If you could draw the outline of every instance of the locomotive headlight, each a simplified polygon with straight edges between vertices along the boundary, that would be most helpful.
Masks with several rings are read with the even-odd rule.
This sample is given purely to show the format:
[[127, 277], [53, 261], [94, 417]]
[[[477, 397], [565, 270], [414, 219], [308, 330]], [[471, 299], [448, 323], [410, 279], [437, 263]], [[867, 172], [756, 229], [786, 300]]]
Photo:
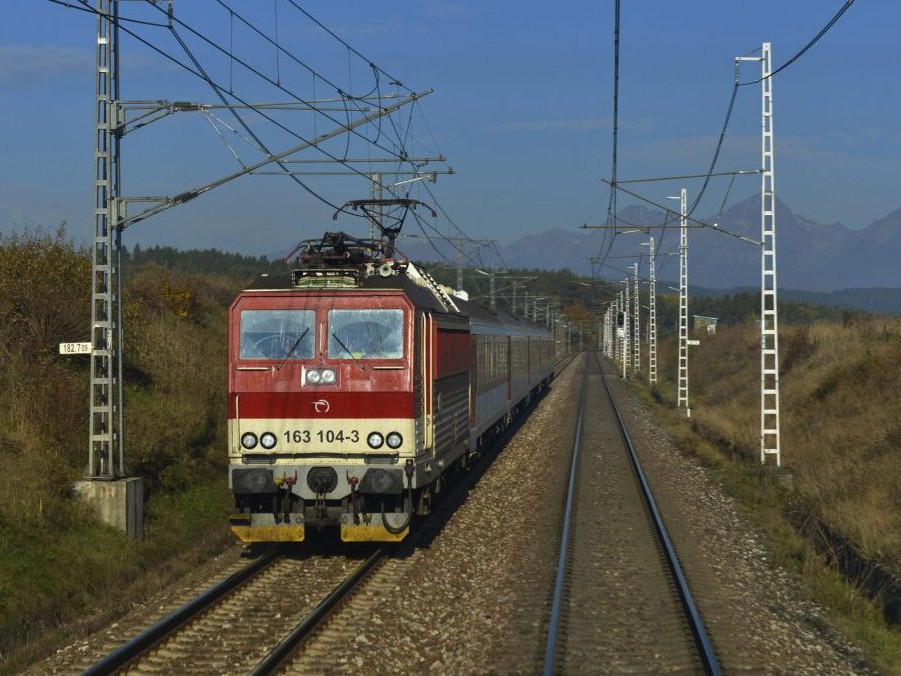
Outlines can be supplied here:
[[322, 375], [319, 370], [310, 370], [306, 372], [306, 382], [312, 384], [317, 384], [321, 381]]
[[258, 441], [257, 437], [254, 433], [250, 432], [245, 432], [241, 437], [241, 443], [244, 448], [248, 450], [251, 450], [257, 446]]
[[368, 445], [372, 448], [377, 449], [381, 447], [384, 442], [384, 438], [379, 432], [373, 432], [368, 435], [367, 440]]
[[270, 432], [266, 432], [260, 436], [260, 443], [264, 448], [268, 450], [274, 448], [277, 442], [277, 438], [274, 434]]
[[397, 449], [403, 444], [403, 439], [400, 433], [392, 432], [387, 435], [386, 440], [387, 445], [392, 449]]
[[325, 369], [321, 371], [321, 382], [324, 384], [331, 384], [335, 383], [336, 379], [336, 375], [334, 370], [330, 369]]

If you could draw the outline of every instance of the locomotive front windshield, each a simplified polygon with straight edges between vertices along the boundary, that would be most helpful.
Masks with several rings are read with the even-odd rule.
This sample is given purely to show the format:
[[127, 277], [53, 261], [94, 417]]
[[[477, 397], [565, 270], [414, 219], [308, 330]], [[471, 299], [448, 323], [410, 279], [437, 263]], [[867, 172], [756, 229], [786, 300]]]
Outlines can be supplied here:
[[328, 315], [328, 357], [334, 359], [398, 359], [403, 357], [403, 326], [404, 312], [400, 309], [359, 309], [355, 310], [329, 310]]
[[315, 340], [315, 310], [243, 310], [240, 314], [240, 358], [251, 360], [290, 360], [309, 359], [314, 356]]

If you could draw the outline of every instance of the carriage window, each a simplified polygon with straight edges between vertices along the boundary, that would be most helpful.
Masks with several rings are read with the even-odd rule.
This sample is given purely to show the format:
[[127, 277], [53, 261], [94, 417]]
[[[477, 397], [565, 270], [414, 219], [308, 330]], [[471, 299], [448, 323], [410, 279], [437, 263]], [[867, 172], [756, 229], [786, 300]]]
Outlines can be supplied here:
[[260, 360], [295, 360], [312, 358], [314, 354], [315, 338], [315, 310], [242, 310], [240, 317], [240, 355], [241, 359]]
[[328, 357], [335, 359], [394, 359], [403, 357], [403, 309], [378, 309], [376, 310], [330, 310], [328, 314]]

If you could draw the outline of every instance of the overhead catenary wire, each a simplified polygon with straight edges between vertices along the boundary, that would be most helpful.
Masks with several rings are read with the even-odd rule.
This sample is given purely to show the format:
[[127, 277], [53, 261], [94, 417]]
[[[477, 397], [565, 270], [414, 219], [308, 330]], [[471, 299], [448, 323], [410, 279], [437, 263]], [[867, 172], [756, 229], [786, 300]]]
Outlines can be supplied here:
[[[761, 83], [764, 78], [743, 82], [739, 81], [737, 65], [734, 81], [724, 121], [720, 130], [712, 159], [706, 173], [699, 175], [688, 175], [683, 178], [704, 178], [704, 182], [688, 210], [689, 219], [712, 229], [753, 244], [759, 243], [730, 231], [715, 224], [708, 224], [691, 218], [706, 193], [711, 177], [730, 174], [731, 178], [718, 212], [717, 219], [722, 215], [736, 176], [744, 174], [760, 173], [760, 170], [748, 172], [715, 172], [716, 167], [734, 107], [739, 87]], [[851, 6], [855, 0], [846, 0], [839, 10], [833, 15], [824, 27], [797, 52], [768, 76], [773, 77], [794, 63], [817, 43], [838, 21]], [[670, 213], [669, 209], [637, 194], [620, 187], [623, 182], [648, 182], [667, 179], [637, 179], [629, 181], [618, 181], [614, 174], [608, 183], [612, 190], [620, 189], [650, 204], [666, 209]], [[613, 235], [619, 234], [614, 230]]]
[[[359, 101], [366, 99], [374, 92], [378, 92], [378, 100], [381, 101], [380, 81], [379, 74], [384, 74], [392, 79], [392, 83], [402, 86], [395, 78], [366, 58], [362, 54], [308, 13], [292, 3], [297, 9], [346, 47], [348, 51], [365, 60], [373, 72], [375, 81], [373, 89], [362, 96], [357, 96], [345, 93], [342, 89], [319, 73], [291, 52], [280, 45], [263, 31], [222, 0], [215, 0], [218, 4], [227, 10], [231, 16], [236, 17], [258, 35], [277, 48], [278, 52], [283, 53], [310, 72], [314, 78], [319, 78], [331, 86], [344, 100]], [[407, 121], [403, 131], [398, 128], [393, 117], [389, 115], [388, 120], [397, 138], [396, 150], [387, 149], [377, 141], [381, 136], [381, 117], [379, 117], [376, 138], [372, 139], [362, 136], [355, 129], [351, 132], [397, 158], [398, 164], [404, 164], [409, 156], [406, 147], [410, 140], [414, 103], [411, 107]], [[299, 101], [308, 105], [324, 116], [340, 124], [333, 116], [325, 115], [322, 111], [273, 81], [238, 58], [236, 61], [255, 74], [281, 89]], [[176, 18], [176, 22], [185, 27], [199, 38], [217, 49], [224, 54], [223, 48], [211, 42], [208, 38]], [[350, 169], [371, 180], [371, 174], [368, 175], [345, 163]], [[386, 189], [390, 194], [397, 196], [390, 186], [382, 185], [382, 189]], [[345, 151], [345, 158], [349, 149], [350, 137], [348, 134], [346, 141], [348, 145]], [[349, 117], [349, 111], [345, 110], [345, 115]], [[276, 124], [270, 117], [263, 116]], [[348, 127], [349, 122], [345, 122], [343, 126]], [[234, 58], [230, 52], [229, 57]], [[336, 156], [325, 153], [331, 157]]]
[[[205, 70], [179, 35], [173, 26], [172, 33], [205, 81], [210, 85], [214, 92], [224, 105], [228, 103], [220, 87], [212, 82]], [[315, 191], [293, 174], [287, 166], [281, 161], [275, 162], [286, 174], [290, 178], [308, 193], [332, 207], [340, 209]], [[255, 143], [269, 156], [273, 154], [266, 146], [264, 142], [253, 132], [236, 110], [229, 108], [229, 112], [234, 116], [236, 120]]]
[[[282, 91], [296, 100], [312, 107], [316, 108], [313, 104], [274, 80], [244, 60], [231, 54], [223, 47], [197, 29], [178, 18], [173, 16], [172, 21], [182, 27], [203, 42], [225, 56], [230, 58], [264, 81]], [[373, 141], [354, 130], [349, 131], [356, 136], [375, 145], [381, 150], [402, 159], [402, 155]], [[347, 124], [325, 112], [317, 109], [317, 112], [338, 125]], [[167, 11], [158, 6], [151, 0], [145, 0], [146, 4], [161, 12]], [[338, 93], [353, 97], [341, 89], [337, 88]], [[88, 0], [78, 0], [83, 3]]]
[[[213, 85], [215, 89], [220, 90], [223, 88], [211, 81], [209, 77], [191, 67], [120, 23], [122, 21], [116, 17], [103, 13], [88, 5], [86, 0], [76, 0], [84, 6], [84, 10], [90, 13], [103, 16], [120, 29], [153, 51], [187, 71]], [[319, 194], [297, 178], [296, 182], [300, 185], [310, 194], [332, 208], [340, 208], [323, 196]], [[254, 109], [253, 105], [234, 94], [229, 94], [234, 98], [249, 108]], [[53, 3], [76, 9], [82, 9], [76, 6], [67, 4], [58, 0], [47, 0]], [[306, 140], [273, 120], [274, 123], [301, 140]], [[255, 111], [268, 118], [263, 112]], [[172, 28], [167, 25], [160, 25], [165, 28]], [[320, 148], [320, 152], [326, 152]]]
[[296, 3], [295, 0], [285, 0], [292, 6], [300, 12], [335, 39], [346, 47], [350, 51], [360, 58], [364, 60], [381, 73], [390, 79], [392, 83], [407, 90], [410, 94], [414, 92], [407, 87], [397, 78], [388, 73], [374, 63], [322, 23], [311, 14]]
[[[74, 5], [58, 0], [49, 0], [55, 4], [97, 15], [102, 14], [110, 21], [116, 24], [122, 31], [161, 56], [210, 85], [218, 92], [229, 92], [229, 96], [285, 132], [310, 145], [328, 157], [347, 166], [349, 170], [371, 180], [369, 176], [318, 145], [310, 142], [301, 135], [263, 112], [260, 108], [232, 92], [221, 84], [215, 82], [200, 68], [193, 68], [150, 40], [122, 25], [122, 20], [101, 12], [87, 4], [87, 0], [76, 0], [81, 6]], [[312, 195], [335, 210], [340, 208], [295, 177], [291, 178]], [[320, 113], [315, 105], [295, 95], [283, 87], [279, 87], [299, 102]], [[224, 53], [228, 53], [222, 47], [210, 42], [185, 23], [179, 21], [180, 25], [186, 26], [188, 30]], [[174, 26], [162, 24], [150, 24], [156, 27], [168, 28], [179, 43], [184, 44]], [[246, 64], [237, 60], [271, 84], [276, 85], [273, 81]], [[395, 153], [382, 147], [387, 152], [394, 155], [400, 162], [405, 161], [405, 153]], [[335, 121], [339, 128], [347, 129], [347, 123]], [[223, 107], [231, 109], [227, 101], [223, 101]], [[125, 20], [125, 22], [150, 23], [146, 22]], [[364, 141], [371, 142], [367, 137], [360, 136]], [[155, 9], [163, 10], [150, 3]], [[389, 187], [389, 193], [394, 194]]]
[[[617, 180], [618, 145], [619, 106], [620, 37], [621, 0], [616, 0], [614, 10], [614, 57], [612, 140], [611, 177], [612, 184], [608, 196], [607, 223], [615, 222], [617, 213], [617, 194], [615, 187]], [[599, 249], [599, 255], [603, 255], [609, 252], [615, 239], [615, 232], [609, 235], [605, 230], [603, 234]]]
[[[703, 197], [709, 183], [709, 179], [713, 174], [722, 146], [723, 142], [731, 117], [737, 93], [739, 87], [761, 83], [762, 78], [747, 82], [739, 82], [738, 69], [736, 64], [734, 82], [724, 122], [722, 126], [713, 157], [706, 177], [701, 189], [688, 210], [689, 215], [693, 214]], [[801, 49], [768, 76], [771, 78], [795, 62], [824, 36], [850, 7], [855, 0], [845, 0], [844, 4], [819, 32]]]
[[437, 246], [433, 240], [434, 236], [430, 235], [426, 230], [426, 226], [433, 230], [438, 236], [438, 238], [445, 241], [456, 250], [460, 250], [462, 256], [468, 260], [473, 267], [477, 267], [477, 262], [472, 257], [463, 250], [458, 249], [456, 245], [445, 235], [429, 224], [414, 210], [413, 215], [424, 237], [427, 241], [429, 245], [442, 260], [449, 264], [454, 264]]
[[[797, 52], [784, 63], [770, 73], [767, 78], [773, 77], [794, 63], [818, 42], [838, 21], [851, 6], [855, 0], [845, 0], [844, 4], [832, 17], [822, 29], [812, 38]], [[746, 86], [761, 83], [765, 78], [762, 77], [755, 80], [746, 82], [739, 83], [739, 86]]]
[[[687, 225], [687, 227], [694, 228], [707, 228], [723, 233], [751, 244], [759, 246], [760, 242], [751, 239], [733, 232], [716, 224], [711, 224], [686, 214], [686, 220], [693, 222], [697, 225]], [[617, 186], [617, 190], [620, 190], [638, 199], [669, 213], [678, 214], [673, 209], [620, 186]]]
[[[346, 102], [366, 98], [376, 91], [376, 87], [361, 97], [349, 94], [306, 64], [292, 53], [282, 47], [238, 12], [220, 0], [215, 0], [229, 12], [231, 16], [236, 17], [257, 34], [309, 71], [313, 76], [326, 82], [340, 95], [345, 103], [345, 121], [339, 120], [293, 92], [264, 74], [245, 61], [234, 56], [231, 49], [227, 52], [223, 47], [185, 22], [176, 17], [172, 17], [173, 22], [183, 27], [199, 39], [229, 58], [230, 63], [237, 62], [252, 73], [333, 122], [337, 125], [349, 128], [349, 120]], [[399, 151], [388, 148], [352, 129], [350, 133], [396, 157], [402, 163], [407, 154], [403, 147], [403, 142], [400, 138], [401, 149]], [[267, 115], [263, 115], [253, 106], [248, 106], [268, 121], [301, 140], [305, 139]], [[348, 168], [369, 179], [370, 177], [345, 162]], [[335, 159], [339, 158], [316, 145], [319, 151]], [[150, 0], [144, 1], [158, 11], [166, 11], [162, 8], [158, 7]], [[202, 79], [210, 80], [191, 69], [187, 69]], [[235, 100], [244, 101], [231, 93]], [[174, 26], [169, 27], [174, 32]], [[85, 0], [78, 0], [84, 4]], [[225, 90], [220, 84], [220, 89]], [[349, 143], [349, 135], [346, 142]]]
[[[66, 8], [97, 15], [102, 14], [94, 8], [87, 5], [81, 0], [75, 0], [85, 6], [74, 5], [64, 0], [47, 0], [47, 2]], [[117, 20], [123, 23], [130, 23], [154, 27], [167, 28], [168, 24], [154, 22], [132, 18], [119, 16]]]

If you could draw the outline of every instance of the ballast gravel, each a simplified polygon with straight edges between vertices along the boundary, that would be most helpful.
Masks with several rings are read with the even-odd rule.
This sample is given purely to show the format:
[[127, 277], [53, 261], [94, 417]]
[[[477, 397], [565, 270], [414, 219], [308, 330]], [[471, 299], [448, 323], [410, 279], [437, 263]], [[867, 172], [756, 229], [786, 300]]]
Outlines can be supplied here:
[[874, 674], [863, 653], [827, 624], [823, 608], [811, 600], [795, 577], [779, 566], [765, 544], [767, 538], [744, 518], [736, 501], [725, 494], [714, 473], [682, 454], [672, 439], [657, 426], [648, 409], [622, 381], [615, 377], [608, 378], [652, 489], [663, 512], [663, 516], [724, 673], [833, 674]]
[[[558, 538], [585, 355], [561, 373], [514, 437], [491, 462], [470, 492], [454, 509], [439, 532], [408, 554], [397, 576], [365, 622], [347, 636], [329, 671], [336, 673], [533, 673], [541, 670], [558, 548]], [[681, 455], [673, 442], [657, 427], [647, 409], [622, 384], [611, 378], [629, 427], [725, 673], [849, 674], [869, 672], [863, 654], [827, 626], [823, 611], [806, 597], [798, 582], [774, 563], [763, 538], [742, 516], [736, 502], [726, 495], [709, 472]], [[133, 626], [153, 623], [162, 608], [199, 586], [195, 579], [172, 586], [181, 594], [168, 593], [165, 604], [156, 599], [122, 619]], [[95, 650], [99, 640], [90, 636], [33, 668], [33, 674], [60, 670], [61, 663], [89, 647]], [[211, 577], [221, 577], [236, 566], [236, 558], [229, 556]], [[605, 664], [585, 664], [582, 673], [605, 673]]]

